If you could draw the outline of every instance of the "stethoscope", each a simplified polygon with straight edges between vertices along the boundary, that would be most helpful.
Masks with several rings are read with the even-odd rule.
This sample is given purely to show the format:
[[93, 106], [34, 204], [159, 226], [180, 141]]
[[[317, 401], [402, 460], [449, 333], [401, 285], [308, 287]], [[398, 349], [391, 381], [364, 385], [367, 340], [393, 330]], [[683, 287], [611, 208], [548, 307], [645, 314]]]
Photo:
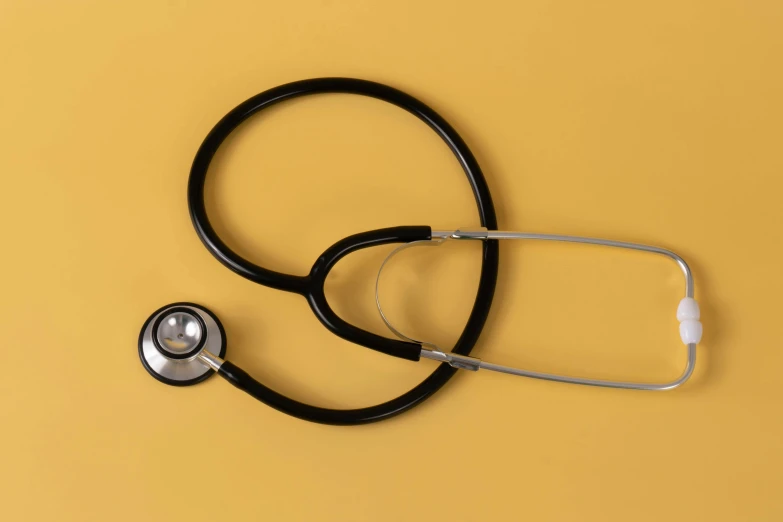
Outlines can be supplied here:
[[[431, 108], [409, 95], [388, 86], [364, 80], [345, 78], [318, 78], [284, 84], [252, 97], [232, 110], [215, 125], [198, 150], [191, 169], [187, 192], [190, 215], [197, 234], [208, 250], [224, 265], [241, 276], [261, 285], [302, 295], [319, 321], [331, 332], [348, 341], [389, 355], [412, 361], [430, 359], [442, 363], [423, 381], [405, 394], [382, 404], [363, 408], [342, 410], [317, 407], [291, 399], [263, 385], [237, 366], [224, 358], [226, 351], [226, 333], [217, 316], [202, 305], [184, 302], [167, 305], [155, 311], [142, 326], [138, 346], [141, 363], [154, 378], [169, 385], [184, 386], [199, 383], [216, 373], [238, 388], [277, 410], [308, 421], [339, 425], [361, 424], [382, 420], [412, 408], [436, 392], [460, 369], [474, 371], [485, 369], [509, 374], [567, 383], [638, 390], [666, 390], [680, 386], [692, 375], [695, 366], [696, 346], [702, 335], [699, 307], [694, 298], [694, 284], [691, 270], [681, 257], [667, 249], [631, 243], [582, 237], [498, 231], [496, 215], [488, 186], [478, 163], [466, 144], [453, 128]], [[327, 249], [314, 263], [308, 275], [298, 276], [275, 272], [254, 264], [235, 253], [220, 239], [211, 225], [205, 209], [204, 188], [209, 164], [223, 141], [244, 121], [256, 113], [277, 103], [297, 97], [318, 93], [346, 93], [373, 97], [401, 107], [421, 119], [446, 142], [463, 168], [476, 200], [481, 228], [448, 231], [434, 230], [427, 226], [401, 226], [359, 233], [340, 240]], [[624, 382], [573, 377], [536, 372], [489, 363], [469, 355], [480, 335], [490, 310], [497, 280], [499, 256], [498, 239], [521, 239], [580, 243], [634, 250], [662, 255], [676, 262], [685, 277], [685, 295], [677, 309], [681, 337], [688, 350], [686, 367], [678, 379], [665, 383]], [[382, 308], [380, 296], [381, 274], [388, 261], [402, 249], [422, 245], [437, 245], [448, 240], [479, 240], [483, 246], [480, 279], [473, 307], [461, 335], [451, 351], [445, 351], [433, 344], [411, 338], [392, 325]], [[376, 282], [376, 301], [381, 317], [398, 339], [391, 339], [366, 331], [343, 320], [330, 307], [324, 294], [324, 284], [329, 271], [346, 255], [361, 249], [400, 242], [381, 265]]]

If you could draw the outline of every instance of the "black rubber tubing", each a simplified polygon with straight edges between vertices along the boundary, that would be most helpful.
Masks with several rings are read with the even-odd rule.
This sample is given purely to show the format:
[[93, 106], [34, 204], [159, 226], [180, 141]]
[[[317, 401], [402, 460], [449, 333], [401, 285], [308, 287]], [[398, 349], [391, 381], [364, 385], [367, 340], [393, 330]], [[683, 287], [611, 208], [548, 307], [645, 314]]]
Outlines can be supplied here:
[[[204, 201], [205, 182], [211, 160], [224, 140], [244, 121], [258, 112], [280, 102], [301, 96], [323, 93], [341, 93], [367, 96], [391, 103], [411, 113], [423, 121], [443, 139], [455, 155], [467, 176], [477, 204], [481, 225], [490, 229], [497, 229], [497, 219], [488, 186], [478, 163], [463, 139], [438, 113], [417, 99], [399, 90], [379, 83], [354, 78], [314, 78], [281, 85], [254, 96], [236, 107], [219, 121], [207, 136], [197, 152], [191, 169], [188, 186], [188, 202], [191, 219], [199, 237], [208, 250], [225, 266], [245, 278], [262, 285], [304, 295], [317, 317], [329, 330], [343, 338], [381, 352], [412, 360], [418, 360], [421, 347], [417, 344], [388, 339], [350, 325], [331, 311], [323, 294], [323, 284], [329, 269], [343, 256], [360, 248], [394, 242], [405, 242], [429, 238], [430, 227], [398, 227], [361, 233], [339, 241], [319, 257], [308, 276], [296, 276], [268, 270], [243, 258], [229, 248], [218, 236], [209, 222]], [[282, 412], [304, 420], [333, 425], [353, 425], [379, 421], [401, 413], [424, 401], [443, 386], [458, 371], [444, 363], [422, 382], [401, 396], [381, 404], [355, 409], [329, 409], [310, 405], [288, 398], [261, 384], [231, 362], [225, 361], [218, 373], [234, 385], [264, 403]], [[499, 252], [497, 240], [484, 241], [480, 279], [474, 305], [465, 327], [452, 352], [468, 355], [479, 338], [491, 306], [498, 274]]]

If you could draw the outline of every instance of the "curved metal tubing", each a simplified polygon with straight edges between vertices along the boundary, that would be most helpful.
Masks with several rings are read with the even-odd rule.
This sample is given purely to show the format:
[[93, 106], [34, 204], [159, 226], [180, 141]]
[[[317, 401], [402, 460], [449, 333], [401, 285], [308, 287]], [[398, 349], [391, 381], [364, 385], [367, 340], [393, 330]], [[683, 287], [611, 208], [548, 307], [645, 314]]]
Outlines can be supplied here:
[[574, 236], [503, 231], [491, 231], [482, 228], [469, 230], [443, 231], [432, 230], [433, 241], [420, 241], [402, 245], [391, 252], [382, 263], [376, 279], [376, 304], [384, 322], [393, 333], [402, 339], [422, 344], [421, 357], [438, 361], [456, 368], [474, 371], [483, 369], [525, 377], [574, 384], [613, 388], [643, 390], [670, 390], [681, 385], [689, 379], [695, 369], [696, 357], [696, 343], [687, 344], [688, 354], [686, 366], [680, 377], [672, 381], [664, 383], [644, 383], [582, 378], [532, 371], [486, 362], [476, 358], [442, 351], [435, 345], [410, 338], [393, 326], [384, 313], [380, 302], [379, 291], [381, 274], [388, 261], [402, 250], [410, 247], [423, 245], [438, 246], [448, 239], [459, 240], [536, 240], [588, 244], [648, 252], [664, 256], [674, 261], [682, 271], [685, 279], [685, 297], [694, 298], [694, 283], [692, 273], [686, 262], [674, 252], [658, 247], [632, 243], [601, 239]]

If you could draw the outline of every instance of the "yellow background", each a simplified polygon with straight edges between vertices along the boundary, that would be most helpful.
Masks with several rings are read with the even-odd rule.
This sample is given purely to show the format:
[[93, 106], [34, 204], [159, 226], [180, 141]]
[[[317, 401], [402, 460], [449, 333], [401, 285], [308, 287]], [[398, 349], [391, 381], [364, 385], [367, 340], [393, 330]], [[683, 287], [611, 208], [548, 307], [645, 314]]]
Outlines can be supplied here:
[[[783, 139], [783, 9], [777, 1], [530, 2], [194, 2], [173, 0], [133, 2], [1, 2], [0, 7], [0, 172], [2, 376], [0, 386], [0, 518], [7, 520], [781, 520], [783, 514], [780, 311]], [[269, 385], [296, 398], [331, 407], [356, 407], [388, 400], [419, 382], [435, 365], [396, 360], [344, 342], [320, 326], [301, 297], [254, 285], [227, 271], [203, 249], [189, 221], [184, 191], [193, 154], [214, 123], [241, 100], [280, 83], [314, 76], [353, 76], [389, 83], [429, 103], [458, 129], [478, 157], [492, 190], [502, 229], [598, 236], [660, 245], [677, 251], [692, 264], [705, 330], [694, 378], [676, 392], [648, 393], [586, 388], [480, 372], [460, 374], [430, 401], [393, 420], [362, 427], [337, 428], [306, 423], [278, 413], [216, 379], [182, 390], [155, 382], [139, 364], [136, 341], [142, 322], [159, 306], [182, 299], [204, 304], [218, 314], [228, 331], [230, 358]], [[423, 223], [438, 228], [478, 225], [470, 190], [448, 149], [425, 126], [403, 111], [371, 99], [334, 95], [293, 101], [247, 123], [221, 150], [210, 175], [208, 204], [217, 228], [239, 252], [268, 267], [302, 275], [328, 245], [349, 234], [386, 226]], [[648, 255], [566, 245], [507, 243], [502, 246], [500, 283], [490, 319], [474, 354], [486, 360], [541, 370], [597, 377], [662, 380], [677, 376], [685, 360], [674, 314], [683, 286], [674, 264]], [[408, 331], [449, 347], [471, 307], [479, 261], [478, 245], [460, 244], [405, 254], [389, 269], [384, 297], [392, 317]], [[373, 309], [373, 276], [388, 247], [344, 259], [329, 280], [328, 299], [347, 320], [380, 333], [386, 332]]]

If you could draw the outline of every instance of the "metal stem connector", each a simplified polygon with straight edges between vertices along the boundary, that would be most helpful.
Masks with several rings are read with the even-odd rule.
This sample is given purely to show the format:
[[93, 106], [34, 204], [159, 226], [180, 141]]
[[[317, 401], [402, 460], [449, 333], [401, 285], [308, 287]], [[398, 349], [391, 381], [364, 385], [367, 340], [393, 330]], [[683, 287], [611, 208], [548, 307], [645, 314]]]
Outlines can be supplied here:
[[224, 362], [224, 360], [217, 356], [206, 350], [202, 350], [197, 356], [198, 360], [213, 370], [217, 372], [220, 368]]

